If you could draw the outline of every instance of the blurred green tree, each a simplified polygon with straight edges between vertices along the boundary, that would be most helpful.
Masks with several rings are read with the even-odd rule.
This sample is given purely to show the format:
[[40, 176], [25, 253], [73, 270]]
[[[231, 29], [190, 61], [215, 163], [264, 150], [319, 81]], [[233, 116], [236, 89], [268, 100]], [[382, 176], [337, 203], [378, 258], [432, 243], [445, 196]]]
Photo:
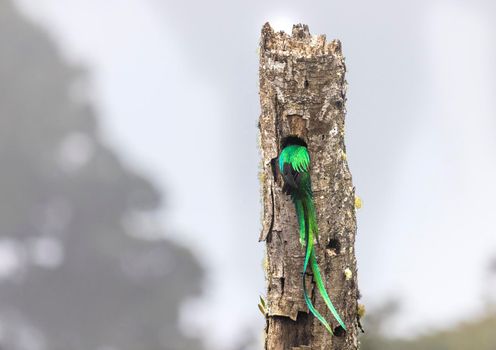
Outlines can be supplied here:
[[0, 343], [10, 349], [86, 350], [91, 349], [120, 349], [125, 350], [148, 349], [202, 349], [200, 341], [182, 336], [177, 325], [180, 302], [199, 293], [203, 271], [189, 251], [164, 239], [145, 239], [146, 224], [161, 204], [161, 196], [150, 181], [123, 163], [116, 153], [102, 142], [95, 110], [84, 96], [86, 71], [64, 62], [56, 46], [42, 29], [22, 18], [10, 0], [0, 0], [0, 221], [0, 284]]
[[490, 310], [484, 315], [470, 321], [463, 322], [445, 330], [433, 331], [425, 335], [418, 336], [409, 340], [394, 338], [387, 336], [387, 325], [393, 322], [399, 306], [397, 301], [387, 303], [382, 307], [365, 317], [365, 328], [366, 332], [360, 339], [361, 345], [360, 350], [466, 350], [470, 349], [485, 350], [492, 350], [496, 349], [496, 314]]

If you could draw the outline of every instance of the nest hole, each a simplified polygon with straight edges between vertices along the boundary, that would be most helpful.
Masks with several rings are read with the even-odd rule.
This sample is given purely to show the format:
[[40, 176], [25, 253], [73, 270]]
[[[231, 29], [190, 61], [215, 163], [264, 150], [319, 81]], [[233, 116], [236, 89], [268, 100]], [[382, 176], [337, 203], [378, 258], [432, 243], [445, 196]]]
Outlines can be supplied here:
[[283, 149], [287, 146], [292, 145], [298, 145], [302, 146], [307, 147], [307, 143], [301, 138], [297, 136], [293, 135], [289, 135], [291, 136], [284, 137], [281, 142], [281, 149]]
[[339, 240], [335, 238], [331, 238], [333, 239], [330, 239], [328, 244], [326, 248], [337, 255], [340, 253], [341, 249], [341, 244]]

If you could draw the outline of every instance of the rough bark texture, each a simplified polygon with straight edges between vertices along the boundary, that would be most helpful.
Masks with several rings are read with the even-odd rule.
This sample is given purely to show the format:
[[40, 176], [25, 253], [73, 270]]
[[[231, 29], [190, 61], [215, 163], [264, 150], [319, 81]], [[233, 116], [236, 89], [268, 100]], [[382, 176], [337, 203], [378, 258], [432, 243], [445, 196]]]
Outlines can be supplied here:
[[[355, 252], [354, 247], [356, 230], [355, 207], [355, 193], [346, 158], [344, 140], [345, 94], [346, 88], [344, 59], [341, 52], [341, 43], [336, 40], [327, 43], [324, 35], [312, 37], [306, 25], [294, 25], [291, 36], [282, 32], [274, 32], [268, 23], [262, 29], [260, 48], [260, 86], [261, 114], [259, 122], [261, 155], [261, 180], [263, 203], [263, 225], [260, 240], [266, 240], [267, 318], [265, 348], [270, 350], [327, 349], [357, 349], [357, 301], [358, 295]], [[343, 337], [331, 336], [309, 311], [304, 301], [301, 280], [304, 252], [299, 242], [298, 226], [294, 208], [290, 198], [282, 192], [282, 179], [276, 168], [275, 159], [279, 154], [282, 141], [289, 136], [297, 136], [307, 143], [311, 159], [311, 174], [319, 231], [319, 242], [316, 246], [316, 253], [330, 297], [349, 329]], [[307, 281], [316, 308], [336, 327], [337, 323], [318, 294], [309, 269]]]

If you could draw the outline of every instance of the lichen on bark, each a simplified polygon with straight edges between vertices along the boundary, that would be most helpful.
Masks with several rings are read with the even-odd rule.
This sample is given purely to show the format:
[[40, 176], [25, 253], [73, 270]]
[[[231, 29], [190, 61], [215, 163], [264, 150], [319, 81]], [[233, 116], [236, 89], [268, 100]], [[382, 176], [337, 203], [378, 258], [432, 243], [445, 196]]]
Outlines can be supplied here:
[[[260, 64], [259, 68], [261, 113], [259, 121], [261, 159], [261, 191], [263, 206], [261, 240], [266, 242], [267, 316], [265, 348], [270, 350], [331, 349], [349, 350], [358, 348], [356, 319], [358, 295], [356, 261], [354, 247], [356, 230], [355, 207], [355, 192], [347, 162], [344, 139], [346, 88], [344, 59], [338, 39], [327, 43], [325, 35], [311, 36], [306, 25], [294, 25], [291, 35], [281, 32], [275, 32], [267, 22], [263, 27], [260, 43]], [[310, 314], [304, 301], [301, 280], [304, 252], [299, 242], [298, 225], [293, 205], [289, 197], [282, 192], [282, 180], [276, 169], [275, 160], [280, 152], [283, 139], [290, 136], [298, 137], [307, 143], [311, 159], [311, 174], [319, 231], [319, 241], [316, 245], [316, 253], [328, 291], [333, 302], [348, 328], [348, 332], [343, 337], [331, 336], [319, 322]], [[336, 327], [336, 323], [323, 301], [314, 291], [315, 287], [309, 271], [307, 281], [316, 308]]]

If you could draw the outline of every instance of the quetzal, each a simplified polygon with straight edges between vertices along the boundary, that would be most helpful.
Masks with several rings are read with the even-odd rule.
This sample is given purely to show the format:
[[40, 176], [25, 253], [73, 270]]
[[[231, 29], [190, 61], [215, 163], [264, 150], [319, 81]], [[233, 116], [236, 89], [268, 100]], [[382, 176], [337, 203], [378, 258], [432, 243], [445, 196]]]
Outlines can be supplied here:
[[315, 254], [314, 247], [314, 238], [318, 239], [318, 231], [316, 213], [314, 205], [309, 171], [310, 161], [310, 157], [306, 146], [299, 144], [289, 144], [284, 147], [279, 156], [279, 169], [284, 181], [283, 191], [290, 195], [294, 204], [299, 225], [300, 242], [306, 249], [302, 275], [304, 299], [310, 311], [326, 328], [333, 335], [332, 329], [328, 322], [314, 307], [311, 300], [308, 295], [305, 281], [305, 277], [308, 264], [310, 263], [315, 281], [320, 294], [334, 317], [342, 328], [346, 331], [346, 327], [332, 303], [325, 288]]

